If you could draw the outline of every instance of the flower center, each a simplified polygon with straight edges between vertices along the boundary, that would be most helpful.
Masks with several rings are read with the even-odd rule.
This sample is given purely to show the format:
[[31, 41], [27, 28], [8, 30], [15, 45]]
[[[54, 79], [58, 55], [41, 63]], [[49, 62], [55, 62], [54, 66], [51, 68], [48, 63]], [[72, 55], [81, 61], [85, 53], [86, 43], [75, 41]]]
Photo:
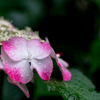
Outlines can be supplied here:
[[31, 66], [31, 62], [29, 62], [30, 67]]
[[31, 53], [28, 53], [28, 58], [27, 58], [30, 62], [31, 58], [32, 60], [33, 58]]
[[28, 53], [28, 58], [27, 59], [29, 63], [30, 67], [31, 65], [31, 61], [33, 58], [31, 53]]

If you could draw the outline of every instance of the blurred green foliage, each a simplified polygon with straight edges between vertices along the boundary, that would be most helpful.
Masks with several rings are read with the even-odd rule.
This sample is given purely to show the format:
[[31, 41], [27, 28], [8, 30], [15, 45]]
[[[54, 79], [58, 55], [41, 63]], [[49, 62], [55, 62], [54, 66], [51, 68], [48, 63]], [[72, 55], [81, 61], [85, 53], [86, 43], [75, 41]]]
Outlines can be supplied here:
[[[98, 0], [0, 0], [0, 16], [4, 16], [4, 18], [10, 20], [14, 26], [20, 29], [22, 29], [27, 26], [31, 27], [34, 31], [39, 31], [40, 35], [40, 37], [44, 39], [46, 36], [49, 38], [51, 46], [54, 48], [55, 52], [63, 52], [63, 54], [62, 58], [68, 62], [70, 66], [71, 67], [76, 68], [83, 72], [86, 76], [90, 78], [96, 86], [96, 90], [100, 91], [100, 84], [98, 80], [100, 75], [100, 39], [99, 33], [100, 27], [100, 1]], [[46, 86], [42, 80], [36, 75], [34, 84], [31, 83], [27, 84], [30, 92], [31, 96], [28, 100], [37, 99], [35, 100], [42, 99], [40, 98], [46, 99], [51, 96], [51, 99], [59, 97], [60, 99], [61, 100], [61, 94], [63, 95], [61, 91], [56, 89], [56, 91], [60, 92], [61, 93], [53, 92], [48, 92]], [[0, 88], [2, 88], [0, 91], [0, 99], [3, 100], [9, 100], [7, 99], [14, 100], [22, 100], [26, 99], [26, 98], [19, 88], [7, 82], [6, 77], [2, 72], [1, 70], [0, 73]], [[79, 89], [76, 94], [75, 90], [72, 94], [75, 95], [68, 98], [70, 99], [67, 100], [77, 100], [73, 97], [79, 97], [83, 94], [87, 96], [86, 98], [88, 98], [88, 94], [87, 92], [89, 92], [89, 95], [92, 97], [89, 91], [88, 89], [92, 89], [94, 90], [94, 88], [90, 85], [92, 87], [87, 86], [88, 82], [89, 83], [93, 84], [82, 74], [79, 71], [75, 70], [75, 72], [79, 73], [79, 75], [82, 75], [83, 79], [80, 79], [82, 85], [81, 88], [87, 88], [87, 90], [82, 92], [82, 94], [80, 94], [81, 89], [80, 91]], [[79, 77], [75, 74], [73, 69], [72, 71], [72, 75], [73, 74], [72, 80], [68, 83], [72, 90], [76, 88], [76, 90], [80, 87], [73, 87], [75, 82], [78, 84], [77, 81]], [[54, 68], [54, 72], [52, 76], [56, 78], [61, 80], [61, 75], [59, 73], [58, 69]], [[68, 88], [69, 90], [63, 90], [66, 92], [70, 94], [70, 89]], [[98, 95], [97, 93], [93, 92], [94, 98]], [[83, 84], [83, 80], [87, 79], [86, 80], [87, 84]], [[77, 77], [75, 81], [74, 73]], [[54, 82], [51, 79], [51, 83]], [[58, 81], [59, 85], [61, 84]], [[58, 72], [58, 77], [57, 75]], [[62, 89], [62, 84], [61, 87]], [[73, 85], [72, 87], [70, 86]], [[100, 99], [95, 99], [98, 100]]]
[[97, 40], [93, 41], [93, 43], [91, 43], [91, 61], [92, 59], [91, 63], [90, 74], [94, 74], [92, 73], [94, 72], [100, 68], [100, 40], [99, 39], [95, 39]]
[[[32, 91], [30, 91], [31, 96], [28, 100], [38, 100], [42, 99], [47, 100], [49, 98], [53, 99], [53, 100], [55, 99], [62, 100], [64, 99], [65, 100], [100, 100], [100, 93], [98, 93], [95, 91], [95, 87], [89, 79], [84, 75], [83, 74], [83, 73], [76, 69], [70, 69], [71, 73], [72, 73], [72, 77], [71, 81], [67, 82], [55, 79], [52, 78], [51, 80], [47, 82], [48, 81], [44, 81], [38, 76], [39, 75], [35, 73], [35, 77], [34, 84], [28, 83], [27, 85], [29, 89], [30, 90], [33, 90], [33, 94]], [[25, 100], [27, 99], [20, 89], [16, 86], [11, 84], [7, 81], [7, 75], [4, 74], [4, 79], [2, 89], [2, 93], [1, 100], [9, 100], [7, 99], [14, 100]], [[62, 99], [61, 96], [62, 96], [64, 98]]]
[[72, 77], [71, 81], [68, 82], [56, 80], [56, 81], [55, 83], [55, 79], [51, 79], [51, 81], [47, 82], [46, 83], [49, 90], [50, 91], [59, 91], [57, 92], [61, 93], [62, 96], [64, 100], [100, 100], [100, 93], [98, 94], [95, 90], [94, 92], [95, 87], [88, 78], [87, 78], [79, 71], [75, 69], [70, 69], [70, 70], [72, 73]]

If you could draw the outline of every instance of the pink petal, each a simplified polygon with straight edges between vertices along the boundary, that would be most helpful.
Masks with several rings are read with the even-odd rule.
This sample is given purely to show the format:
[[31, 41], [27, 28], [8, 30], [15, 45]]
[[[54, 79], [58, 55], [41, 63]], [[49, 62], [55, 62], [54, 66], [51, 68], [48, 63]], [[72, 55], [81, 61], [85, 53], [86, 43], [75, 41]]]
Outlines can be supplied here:
[[4, 68], [2, 60], [0, 58], [0, 68], [1, 70], [5, 70], [5, 68]]
[[4, 64], [5, 69], [7, 74], [11, 77], [12, 80], [17, 81], [24, 84], [28, 83], [30, 80], [31, 82], [31, 80], [33, 77], [33, 73], [27, 60], [23, 60], [18, 62], [13, 61], [9, 59], [7, 59], [7, 60]]
[[37, 71], [39, 75], [43, 80], [47, 80], [48, 81], [49, 80], [53, 69], [53, 65], [52, 61], [50, 57], [47, 57], [47, 58], [39, 60], [40, 59], [37, 60], [33, 59], [32, 62], [33, 69], [34, 67]]
[[70, 81], [71, 77], [72, 76], [70, 71], [68, 69], [60, 67], [61, 73], [62, 71], [63, 80], [66, 81]]
[[40, 42], [40, 40], [38, 39], [30, 39], [32, 40], [28, 41], [27, 46], [28, 53], [33, 57], [31, 58], [42, 59], [46, 57], [50, 55], [49, 54], [51, 53], [51, 48], [49, 43], [45, 42]]
[[14, 81], [8, 76], [7, 79], [9, 82], [15, 85], [16, 85], [23, 91], [27, 98], [29, 98], [30, 97], [29, 92], [25, 84], [24, 84]]
[[58, 62], [57, 62], [59, 67], [64, 67], [64, 68], [69, 66], [69, 64], [67, 62], [60, 58], [58, 58]]
[[27, 57], [28, 57], [27, 49], [26, 48], [26, 44], [27, 40], [21, 37], [13, 37], [7, 41], [2, 42], [2, 46], [3, 45], [5, 51], [9, 57], [15, 61], [18, 61], [23, 59]]
[[[72, 75], [71, 76], [71, 72], [67, 69], [65, 68], [69, 66], [69, 64], [65, 61], [58, 57], [57, 56], [54, 50], [53, 51], [53, 47], [50, 55], [51, 57], [51, 58], [55, 59], [62, 73], [63, 79], [65, 81], [69, 81], [70, 80]], [[47, 39], [46, 37], [46, 42], [50, 43], [49, 42], [48, 37]], [[60, 55], [59, 54], [59, 56], [60, 56]]]
[[50, 55], [53, 59], [55, 59], [59, 67], [68, 67], [69, 65], [67, 62], [60, 58], [56, 56], [56, 54], [54, 50], [53, 51], [53, 47]]
[[30, 66], [28, 61], [27, 60], [23, 60], [18, 62], [19, 61], [14, 61], [8, 57], [8, 56], [5, 52], [2, 46], [1, 49], [1, 57], [3, 61], [4, 65], [4, 69], [5, 68], [7, 73], [11, 76], [12, 79], [23, 83], [28, 83], [26, 82], [30, 81], [33, 76], [32, 70], [31, 70], [29, 66]]
[[54, 52], [53, 47], [50, 55], [50, 56], [57, 61], [58, 61], [55, 51]]
[[[50, 55], [52, 58], [57, 60], [57, 58], [54, 50], [53, 49], [52, 47], [51, 50], [51, 54]], [[49, 43], [49, 41], [47, 37], [45, 38], [47, 43]]]
[[50, 43], [47, 37], [45, 39], [47, 43]]
[[[52, 48], [50, 56], [51, 58], [55, 59], [59, 67], [63, 67], [62, 66], [60, 63], [60, 61], [58, 61], [58, 57], [56, 55], [55, 51], [52, 49], [54, 48]], [[47, 37], [46, 38], [46, 42], [50, 43], [49, 42], [49, 41]]]
[[8, 58], [9, 60], [9, 57], [4, 50], [3, 46], [2, 48], [1, 46], [1, 57], [3, 64]]

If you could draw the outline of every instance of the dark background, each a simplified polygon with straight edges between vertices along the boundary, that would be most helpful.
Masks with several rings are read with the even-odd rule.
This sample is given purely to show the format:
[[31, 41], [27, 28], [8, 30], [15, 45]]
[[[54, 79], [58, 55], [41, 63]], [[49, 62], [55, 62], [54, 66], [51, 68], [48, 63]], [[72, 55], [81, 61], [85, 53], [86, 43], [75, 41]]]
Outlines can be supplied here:
[[45, 39], [45, 37], [49, 37], [48, 38], [52, 47], [54, 48], [55, 52], [63, 52], [63, 54], [62, 58], [68, 62], [70, 66], [71, 67], [75, 67], [81, 70], [85, 75], [91, 79], [96, 86], [96, 90], [100, 92], [100, 83], [98, 79], [100, 75], [100, 65], [99, 61], [100, 61], [99, 53], [100, 43], [99, 39], [100, 37], [99, 33], [100, 13], [99, 15], [100, 9], [100, 2], [96, 0], [47, 0], [0, 0], [0, 16], [2, 16], [12, 22], [16, 28], [22, 29], [26, 27], [27, 26], [31, 27], [33, 31], [39, 31], [39, 34], [42, 39]]
[[[92, 41], [97, 37], [98, 33], [98, 29], [99, 24], [98, 20], [99, 14], [99, 9], [95, 2], [94, 2], [90, 0], [48, 0], [0, 0], [0, 16], [4, 16], [4, 18], [10, 20], [17, 28], [22, 29], [26, 27], [24, 26], [28, 26], [32, 28], [34, 32], [35, 31], [39, 31], [40, 37], [44, 39], [46, 38], [44, 37], [48, 37], [52, 47], [54, 48], [56, 52], [63, 52], [63, 50], [64, 48], [61, 48], [58, 49], [59, 46], [63, 45], [67, 46], [65, 47], [67, 50], [70, 47], [79, 49], [83, 51], [89, 51], [89, 48]], [[71, 51], [74, 52], [74, 49]], [[66, 59], [68, 58], [69, 59], [67, 56]]]

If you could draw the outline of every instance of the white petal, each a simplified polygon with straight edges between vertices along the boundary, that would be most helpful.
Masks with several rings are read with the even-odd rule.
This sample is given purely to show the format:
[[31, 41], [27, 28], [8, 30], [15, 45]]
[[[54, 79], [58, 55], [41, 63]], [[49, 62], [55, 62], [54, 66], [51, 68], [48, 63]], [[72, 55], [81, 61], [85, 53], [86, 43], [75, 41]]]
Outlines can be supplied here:
[[32, 62], [32, 67], [37, 70], [37, 71], [39, 75], [43, 80], [47, 80], [47, 82], [50, 78], [51, 74], [53, 70], [53, 65], [52, 61], [50, 57], [47, 57], [47, 58], [39, 60], [37, 59], [38, 60], [33, 59]]
[[3, 46], [2, 48], [1, 46], [1, 57], [3, 64], [6, 60], [7, 62], [7, 59], [11, 59], [9, 57], [4, 50]]
[[27, 49], [30, 56], [32, 56], [32, 58], [41, 59], [42, 59], [50, 55], [51, 51], [51, 45], [50, 47], [49, 43], [45, 42], [40, 42], [40, 40], [38, 39], [30, 39], [32, 40], [28, 41], [27, 45]]
[[15, 61], [18, 61], [28, 57], [28, 55], [26, 47], [27, 40], [21, 37], [13, 37], [7, 41], [2, 42], [3, 47], [8, 56]]
[[33, 77], [33, 73], [27, 60], [23, 60], [18, 62], [8, 59], [7, 60], [6, 62], [5, 60], [4, 67], [5, 69], [7, 74], [11, 77], [11, 79], [19, 82], [25, 84], [29, 82], [29, 80], [30, 82]]
[[[54, 52], [53, 48], [51, 48], [52, 50], [51, 51], [51, 55], [50, 53], [51, 58], [56, 59], [54, 60], [58, 61], [55, 51]], [[50, 43], [47, 37], [45, 39], [47, 43]]]
[[65, 68], [69, 66], [69, 64], [67, 62], [60, 58], [58, 58], [58, 66], [60, 67], [64, 67]]

